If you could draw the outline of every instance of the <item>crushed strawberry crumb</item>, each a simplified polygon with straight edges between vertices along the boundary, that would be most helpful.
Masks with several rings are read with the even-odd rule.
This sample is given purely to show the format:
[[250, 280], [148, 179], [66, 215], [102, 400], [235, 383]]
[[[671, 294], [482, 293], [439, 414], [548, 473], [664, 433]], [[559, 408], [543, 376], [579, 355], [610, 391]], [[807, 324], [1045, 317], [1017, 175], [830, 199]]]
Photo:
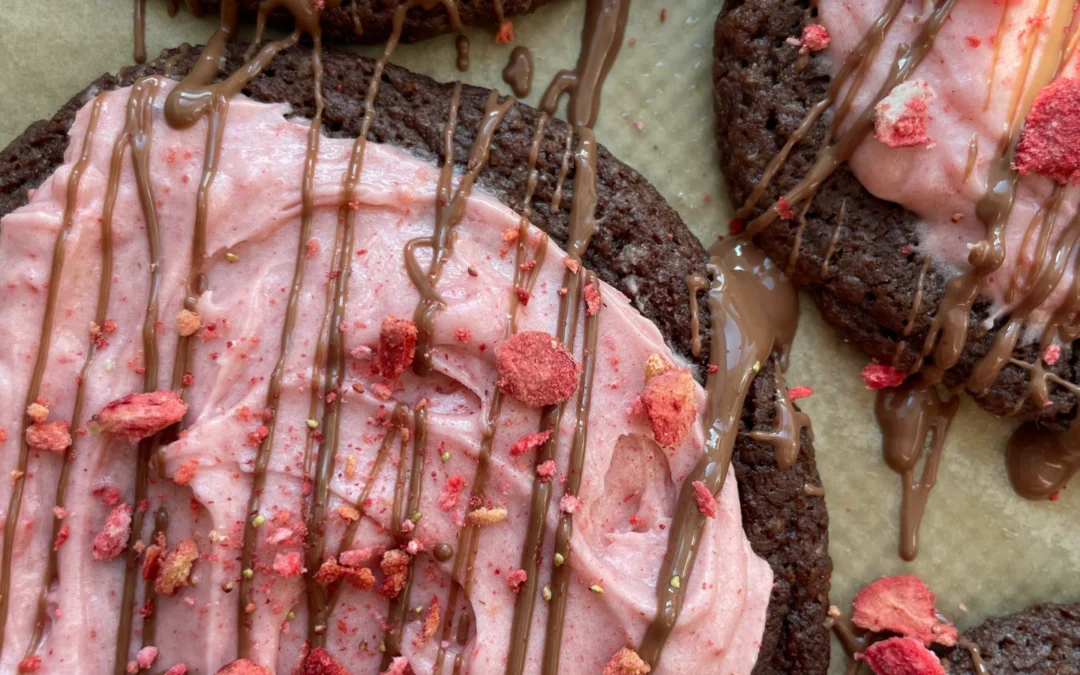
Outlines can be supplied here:
[[527, 572], [523, 569], [517, 569], [507, 574], [506, 579], [508, 585], [512, 591], [516, 593], [520, 590], [522, 586], [527, 580]]
[[58, 551], [63, 544], [67, 541], [70, 536], [70, 525], [63, 525], [58, 531], [54, 544], [53, 550]]
[[510, 456], [514, 457], [522, 455], [535, 448], [542, 446], [550, 437], [552, 432], [549, 430], [527, 434], [516, 441], [510, 449]]
[[933, 142], [929, 135], [928, 122], [932, 119], [929, 108], [937, 96], [925, 80], [918, 79], [903, 82], [895, 86], [889, 94], [875, 106], [875, 134], [878, 140], [891, 148], [926, 146]]
[[195, 334], [202, 326], [202, 319], [198, 313], [183, 308], [178, 314], [176, 318], [176, 324], [178, 332], [182, 337], [188, 337]]
[[813, 395], [814, 391], [812, 387], [806, 386], [798, 386], [789, 388], [788, 393], [789, 399], [793, 401], [809, 397], [809, 396]]
[[641, 401], [657, 442], [662, 446], [669, 448], [677, 446], [689, 432], [697, 414], [697, 405], [694, 395], [694, 383], [689, 370], [685, 369], [666, 373], [650, 379], [641, 397]]
[[198, 547], [193, 540], [187, 539], [179, 542], [176, 548], [167, 554], [162, 562], [155, 584], [155, 589], [159, 595], [172, 595], [181, 587], [189, 585], [190, 581], [190, 573], [195, 562], [199, 557]]
[[392, 379], [399, 377], [412, 363], [414, 359], [418, 335], [416, 326], [413, 322], [388, 315], [382, 322], [380, 331], [378, 351], [378, 365], [380, 374], [384, 377]]
[[180, 663], [181, 664], [176, 664], [169, 668], [163, 675], [187, 675], [188, 671], [186, 664]]
[[158, 655], [159, 650], [155, 647], [151, 646], [147, 646], [139, 650], [136, 656], [136, 662], [141, 670], [149, 669], [152, 666]]
[[594, 283], [590, 283], [585, 286], [583, 293], [585, 302], [586, 316], [593, 316], [600, 310], [601, 304], [601, 298], [599, 292]]
[[[368, 590], [375, 584], [375, 576], [369, 568], [346, 564], [339, 564], [337, 560], [332, 557], [323, 562], [315, 576], [315, 580], [320, 583], [327, 584], [340, 580], [344, 580], [354, 587], [363, 590]], [[345, 561], [345, 553], [341, 559]]]
[[380, 567], [384, 575], [384, 580], [382, 586], [382, 593], [389, 598], [395, 598], [404, 587], [408, 577], [409, 554], [400, 550], [394, 549], [385, 552], [380, 562]]
[[284, 578], [288, 578], [301, 575], [304, 571], [300, 553], [297, 551], [290, 551], [285, 553], [276, 553], [272, 567], [273, 571], [280, 576]]
[[455, 508], [457, 505], [459, 497], [464, 488], [465, 482], [463, 476], [459, 474], [454, 474], [448, 478], [441, 491], [438, 498], [438, 505], [444, 511], [449, 511]]
[[536, 472], [540, 482], [545, 483], [550, 482], [557, 472], [556, 466], [554, 460], [547, 460], [536, 467]]
[[810, 51], [820, 51], [828, 47], [831, 42], [831, 36], [825, 27], [819, 24], [808, 24], [803, 30], [800, 42], [803, 48]]
[[876, 675], [946, 675], [946, 672], [937, 656], [918, 641], [907, 637], [894, 637], [874, 644], [861, 653], [856, 654], [856, 659], [866, 662]]
[[408, 659], [402, 656], [394, 657], [387, 669], [379, 674], [382, 675], [407, 675], [411, 672], [411, 668]]
[[503, 391], [529, 407], [540, 407], [557, 404], [568, 399], [577, 390], [580, 367], [560, 340], [549, 334], [541, 331], [529, 331], [515, 334], [498, 347], [496, 354], [498, 385]]
[[567, 494], [560, 499], [560, 509], [563, 513], [570, 514], [574, 514], [580, 511], [582, 506], [582, 502], [580, 498]]
[[1080, 79], [1061, 77], [1042, 89], [1036, 97], [1028, 114], [1016, 153], [1014, 168], [1022, 174], [1034, 173], [1050, 177], [1061, 185], [1080, 183]]
[[65, 421], [56, 421], [48, 423], [35, 423], [27, 427], [25, 436], [27, 444], [31, 449], [48, 452], [59, 455], [63, 453], [71, 445], [70, 424]]
[[418, 648], [423, 647], [427, 642], [436, 632], [440, 623], [441, 613], [439, 601], [437, 597], [433, 596], [429, 607], [427, 611], [421, 628], [413, 640], [413, 645]]
[[918, 576], [911, 575], [882, 577], [864, 587], [855, 598], [853, 621], [858, 626], [874, 631], [890, 631], [918, 640], [927, 645], [936, 642], [946, 646], [955, 646], [958, 634], [956, 627], [939, 621], [934, 605], [935, 595]]
[[17, 669], [19, 673], [36, 673], [40, 671], [41, 663], [41, 657], [37, 655], [32, 655], [21, 660], [18, 664]]
[[339, 662], [324, 648], [320, 647], [316, 647], [310, 651], [304, 660], [300, 669], [298, 675], [350, 675], [349, 671]]
[[33, 423], [44, 423], [49, 414], [49, 409], [46, 404], [39, 400], [32, 403], [27, 407], [26, 412], [27, 415]]
[[131, 522], [133, 514], [133, 508], [130, 504], [124, 503], [115, 507], [108, 517], [102, 530], [95, 537], [92, 548], [93, 555], [96, 560], [105, 561], [114, 559], [121, 554], [127, 546], [131, 528]]
[[647, 675], [651, 670], [649, 665], [633, 650], [627, 647], [624, 647], [613, 655], [602, 671], [602, 675]]
[[494, 508], [480, 507], [470, 512], [467, 516], [467, 520], [471, 525], [478, 526], [489, 526], [506, 519], [508, 512], [505, 507], [498, 507]]
[[102, 431], [106, 433], [127, 438], [131, 442], [136, 442], [148, 437], [180, 421], [187, 410], [187, 405], [179, 395], [170, 390], [156, 390], [158, 391], [129, 395], [107, 404], [95, 418]]
[[1056, 344], [1051, 344], [1043, 351], [1042, 359], [1046, 364], [1052, 366], [1056, 364], [1060, 358], [1061, 352], [1061, 347]]
[[514, 288], [517, 299], [522, 306], [527, 306], [531, 298], [531, 295], [527, 289], [520, 287]]
[[692, 484], [694, 492], [694, 498], [701, 513], [707, 517], [711, 518], [715, 518], [717, 513], [715, 496], [705, 483], [701, 481], [694, 481]]
[[498, 44], [506, 44], [514, 40], [514, 30], [512, 22], [508, 21], [504, 21], [500, 25], [494, 41]]
[[868, 390], [877, 390], [896, 387], [903, 383], [907, 376], [905, 372], [888, 365], [875, 363], [870, 363], [862, 369], [861, 376]]
[[253, 662], [246, 658], [242, 658], [228, 664], [217, 671], [216, 675], [272, 675], [270, 670]]

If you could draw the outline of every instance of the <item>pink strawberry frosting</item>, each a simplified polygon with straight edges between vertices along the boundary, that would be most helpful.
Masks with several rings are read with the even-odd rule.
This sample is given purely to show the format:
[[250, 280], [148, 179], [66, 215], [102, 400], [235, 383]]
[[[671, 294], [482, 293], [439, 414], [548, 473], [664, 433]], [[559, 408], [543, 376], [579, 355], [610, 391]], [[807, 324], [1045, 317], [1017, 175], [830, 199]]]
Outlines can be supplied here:
[[[309, 252], [291, 351], [288, 355], [258, 533], [251, 659], [280, 673], [292, 673], [308, 632], [304, 578], [295, 568], [303, 558], [304, 456], [315, 352], [325, 309], [342, 183], [353, 140], [322, 138], [316, 167], [312, 243], [299, 242], [302, 176], [308, 126], [286, 118], [287, 108], [236, 98], [229, 105], [219, 169], [208, 194], [207, 291], [197, 301], [203, 329], [196, 341], [184, 434], [165, 450], [167, 480], [151, 475], [148, 517], [162, 504], [169, 510], [168, 546], [191, 538], [200, 551], [189, 585], [156, 600], [154, 643], [143, 645], [138, 614], [129, 660], [145, 645], [157, 648], [157, 668], [186, 664], [189, 673], [212, 673], [237, 656], [237, 592], [223, 589], [240, 578], [240, 552], [257, 443], [270, 375], [281, 348], [281, 330], [298, 244]], [[425, 462], [410, 606], [428, 607], [437, 597], [445, 617], [454, 561], [438, 562], [430, 553], [438, 543], [457, 544], [496, 379], [495, 350], [503, 338], [514, 263], [513, 251], [505, 252], [503, 231], [518, 226], [518, 216], [491, 197], [473, 193], [437, 290], [447, 306], [435, 316], [434, 375], [420, 379], [409, 370], [393, 384], [373, 374], [372, 357], [385, 316], [411, 318], [419, 297], [403, 265], [403, 246], [432, 232], [437, 168], [395, 148], [371, 143], [365, 152], [345, 320], [341, 325], [347, 354], [344, 386], [334, 405], [341, 406], [341, 438], [332, 481], [326, 554], [336, 553], [354, 501], [371, 480], [370, 498], [352, 549], [395, 545], [388, 530], [401, 445], [396, 442], [378, 474], [372, 468], [393, 406], [428, 400]], [[674, 448], [660, 449], [645, 418], [633, 412], [650, 353], [675, 360], [658, 331], [616, 289], [603, 285], [586, 464], [572, 542], [572, 574], [561, 661], [564, 672], [599, 673], [615, 651], [638, 643], [655, 609], [655, 584], [679, 487], [702, 453], [703, 435], [697, 427]], [[68, 485], [67, 540], [59, 549], [59, 581], [49, 591], [40, 672], [95, 673], [112, 672], [126, 553], [113, 561], [95, 561], [91, 549], [111, 510], [109, 490], [132, 502], [136, 447], [92, 430], [88, 417], [114, 399], [143, 389], [142, 331], [150, 276], [146, 230], [130, 162], [125, 156], [114, 220], [115, 269], [107, 315], [117, 323], [85, 379], [85, 415], [71, 424], [77, 447]], [[49, 284], [61, 284], [41, 396], [50, 402], [50, 420], [71, 420], [76, 376], [88, 348], [101, 268], [100, 223], [112, 145], [122, 127], [129, 89], [107, 92], [80, 187], [61, 277], [49, 279], [51, 253], [64, 208], [65, 194], [90, 116], [86, 107], [77, 116], [65, 162], [0, 229], [0, 422], [0, 464], [5, 476], [16, 467], [21, 420]], [[743, 531], [733, 475], [717, 498], [716, 517], [708, 519], [681, 619], [655, 673], [749, 673], [757, 657], [772, 581], [771, 568], [753, 553]], [[466, 673], [502, 673], [508, 652], [515, 594], [506, 578], [520, 566], [536, 451], [511, 457], [513, 443], [538, 429], [539, 411], [507, 398], [494, 437], [487, 505], [507, 508], [508, 518], [481, 530], [471, 589], [455, 610], [472, 616], [467, 644], [448, 643], [449, 659], [460, 653]], [[164, 249], [158, 331], [160, 385], [167, 388], [177, 350], [176, 322], [187, 277], [207, 123], [180, 132], [166, 126], [162, 112], [166, 83], [154, 102], [150, 172]], [[27, 648], [49, 547], [60, 457], [32, 451], [15, 535], [10, 607], [0, 671], [12, 672]], [[326, 629], [328, 650], [353, 673], [378, 672], [387, 610], [378, 558], [371, 559], [377, 585], [365, 592], [347, 586]], [[552, 528], [558, 516], [574, 421], [572, 407], [562, 420], [526, 672], [538, 673], [547, 613], [539, 591], [549, 580]], [[550, 243], [528, 306], [520, 311], [519, 329], [554, 332], [565, 254]], [[441, 639], [417, 640], [425, 612], [411, 612], [403, 629], [402, 653], [416, 673], [431, 673]], [[0, 480], [0, 504], [7, 505], [13, 483]], [[448, 482], [463, 489], [457, 501], [446, 498]], [[546, 236], [531, 228], [531, 249]], [[580, 327], [575, 352], [580, 361], [583, 336]]]
[[[924, 236], [921, 247], [957, 270], [967, 269], [968, 245], [985, 239], [985, 227], [976, 215], [976, 205], [987, 189], [990, 162], [1005, 135], [1014, 101], [1021, 121], [1036, 94], [1053, 79], [1059, 54], [1066, 54], [1060, 77], [1080, 77], [1080, 56], [1066, 47], [1073, 0], [1015, 0], [1000, 2], [956, 2], [929, 55], [910, 77], [925, 82], [934, 93], [928, 112], [928, 135], [933, 144], [892, 148], [872, 136], [859, 147], [849, 164], [859, 179], [875, 196], [901, 204], [922, 217]], [[1025, 232], [1055, 186], [1050, 178], [1030, 174], [1020, 179], [1014, 208], [1006, 230], [1007, 260], [986, 284], [985, 292], [995, 301], [995, 316], [1009, 311], [1004, 295], [1019, 260], [1035, 260], [1036, 238], [1024, 244]], [[835, 73], [884, 9], [888, 0], [849, 1], [823, 0], [819, 4], [819, 19], [833, 38], [827, 52]], [[901, 44], [912, 44], [933, 8], [933, 2], [906, 2], [889, 31], [865, 83], [855, 97], [856, 112], [871, 104]], [[1057, 240], [1075, 214], [1080, 188], [1068, 188], [1050, 242]], [[1072, 264], [1055, 291], [1032, 317], [1036, 324], [1061, 302], [1072, 281]], [[1025, 47], [1033, 40], [1037, 41], [1025, 79]], [[977, 154], [969, 176], [968, 168], [973, 146]]]

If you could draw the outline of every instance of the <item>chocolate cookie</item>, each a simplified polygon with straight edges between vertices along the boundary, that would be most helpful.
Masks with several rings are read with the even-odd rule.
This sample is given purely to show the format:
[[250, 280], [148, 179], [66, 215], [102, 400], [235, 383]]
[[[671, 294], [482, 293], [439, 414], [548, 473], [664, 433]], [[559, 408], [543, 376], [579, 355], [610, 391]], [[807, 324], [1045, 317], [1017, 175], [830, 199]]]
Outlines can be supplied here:
[[[746, 400], [733, 462], [740, 487], [744, 529], [755, 551], [773, 566], [775, 580], [756, 673], [825, 673], [829, 658], [829, 637], [824, 626], [831, 568], [827, 545], [827, 516], [823, 499], [806, 493], [805, 486], [820, 484], [810, 438], [803, 432], [798, 459], [792, 469], [779, 470], [771, 445], [748, 438], [750, 429], [770, 428], [776, 415], [774, 361], [763, 364]], [[642, 313], [656, 323], [674, 349], [687, 356], [692, 342], [685, 275], [705, 272], [706, 253], [675, 212], [640, 175], [599, 148], [597, 231], [584, 263], [627, 296]], [[165, 58], [101, 77], [62, 108], [51, 120], [35, 123], [0, 153], [0, 217], [27, 202], [27, 197], [61, 162], [75, 113], [94, 93], [132, 84], [138, 77], [165, 72]], [[440, 159], [441, 133], [453, 87], [389, 65], [382, 77], [370, 139], [405, 149], [432, 162]], [[477, 185], [512, 208], [520, 209], [532, 136], [540, 113], [518, 102], [509, 111], [493, 137], [489, 164], [480, 174]], [[355, 55], [331, 50], [324, 53], [324, 133], [337, 137], [355, 137], [363, 115], [363, 98], [374, 64]], [[561, 207], [551, 207], [570, 129], [564, 122], [551, 120], [540, 148], [532, 221], [562, 246], [566, 243], [572, 194], [563, 194]], [[309, 49], [295, 48], [280, 54], [271, 68], [255, 78], [243, 93], [262, 102], [287, 102], [297, 116], [312, 117], [314, 108]], [[467, 86], [462, 89], [454, 149], [456, 162], [463, 168], [484, 108], [487, 90]], [[245, 45], [230, 45], [224, 70], [229, 72], [242, 64]], [[182, 76], [197, 61], [198, 49], [174, 60], [174, 72]], [[574, 162], [562, 191], [571, 190]]]
[[[455, 20], [446, 8], [452, 6], [462, 26], [497, 26], [509, 18], [531, 12], [553, 0], [484, 0], [461, 2], [455, 1], [425, 0], [410, 11], [403, 28], [402, 39], [407, 42], [423, 40], [455, 29]], [[380, 43], [391, 34], [393, 13], [398, 2], [390, 0], [343, 0], [340, 5], [323, 9], [321, 13], [321, 22], [324, 38], [336, 41], [363, 43]], [[213, 15], [219, 11], [221, 0], [186, 0], [186, 6], [197, 15]], [[283, 7], [271, 13], [269, 22], [279, 28], [291, 29], [293, 16]], [[242, 19], [254, 22], [260, 0], [239, 0]]]
[[[803, 219], [777, 220], [757, 236], [758, 245], [786, 268], [794, 282], [810, 289], [829, 324], [875, 359], [907, 371], [915, 367], [951, 273], [938, 261], [919, 252], [918, 217], [901, 206], [873, 197], [845, 166], [841, 166], [820, 186]], [[770, 163], [816, 103], [824, 99], [831, 80], [830, 64], [822, 54], [800, 54], [799, 45], [790, 43], [813, 21], [815, 11], [799, 0], [737, 0], [727, 4], [716, 22], [714, 54], [715, 106], [718, 120], [717, 137], [724, 173], [735, 207], [746, 200]], [[1050, 405], [1036, 406], [1027, 396], [1028, 372], [1009, 363], [990, 387], [976, 400], [995, 415], [1015, 415], [1059, 429], [1072, 416], [1076, 399], [1062, 387], [1050, 387]], [[764, 212], [805, 176], [815, 159], [832, 118], [829, 113], [821, 116], [779, 169], [751, 217]], [[989, 299], [980, 296], [974, 303], [966, 343], [957, 364], [943, 376], [947, 385], [961, 385], [987, 352], [1006, 316], [987, 329], [981, 323], [988, 317]], [[1080, 382], [1076, 351], [1065, 344], [1057, 361], [1046, 369], [1068, 382]], [[1039, 360], [1039, 344], [1020, 342], [1012, 357], [1031, 363]]]
[[983, 624], [964, 633], [961, 637], [976, 646], [985, 670], [978, 670], [972, 658], [973, 651], [960, 646], [944, 659], [949, 673], [953, 675], [986, 672], [996, 675], [1029, 674], [1045, 675], [1078, 672], [1080, 668], [1080, 604], [1061, 605], [1057, 604], [1039, 604], [1015, 614], [988, 620]]

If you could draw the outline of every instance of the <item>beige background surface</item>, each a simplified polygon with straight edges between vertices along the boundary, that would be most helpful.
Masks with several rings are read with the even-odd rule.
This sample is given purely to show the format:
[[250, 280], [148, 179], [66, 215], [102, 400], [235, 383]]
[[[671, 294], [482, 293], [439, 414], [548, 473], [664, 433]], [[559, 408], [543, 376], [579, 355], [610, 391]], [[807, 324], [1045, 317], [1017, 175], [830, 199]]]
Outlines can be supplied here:
[[[1080, 599], [1074, 572], [1080, 565], [1080, 538], [1073, 533], [1080, 513], [1080, 491], [1067, 489], [1058, 503], [1029, 504], [1011, 494], [1001, 458], [1012, 423], [995, 419], [966, 399], [957, 417], [922, 531], [922, 553], [914, 564], [903, 563], [896, 554], [899, 481], [880, 461], [879, 434], [873, 418], [873, 394], [864, 390], [858, 374], [867, 358], [841, 343], [804, 296], [800, 330], [788, 383], [813, 386], [816, 394], [801, 404], [811, 414], [831, 522], [831, 551], [834, 563], [833, 602], [847, 609], [857, 586], [883, 574], [915, 573], [924, 577], [939, 596], [939, 607], [965, 628], [990, 615], [1011, 612], [1037, 601]], [[712, 28], [720, 3], [707, 0], [666, 1], [666, 22], [658, 20], [665, 0], [634, 0], [626, 35], [637, 43], [625, 46], [605, 88], [597, 136], [602, 143], [652, 181], [706, 244], [724, 228], [729, 212], [712, 138], [711, 73]], [[0, 145], [5, 145], [33, 121], [48, 116], [94, 77], [132, 63], [131, 3], [120, 0], [3, 0], [0, 12]], [[556, 69], [574, 66], [585, 0], [565, 0], [515, 22], [517, 42], [532, 47], [537, 61], [533, 105]], [[402, 47], [393, 61], [445, 81], [460, 77], [470, 83], [508, 90], [500, 75], [512, 46], [495, 46], [491, 32], [475, 30], [472, 34], [472, 70], [462, 75], [453, 70], [453, 37]], [[172, 19], [166, 17], [163, 0], [149, 1], [147, 43], [149, 54], [184, 41], [202, 43], [213, 29], [213, 19], [197, 20], [184, 12]]]

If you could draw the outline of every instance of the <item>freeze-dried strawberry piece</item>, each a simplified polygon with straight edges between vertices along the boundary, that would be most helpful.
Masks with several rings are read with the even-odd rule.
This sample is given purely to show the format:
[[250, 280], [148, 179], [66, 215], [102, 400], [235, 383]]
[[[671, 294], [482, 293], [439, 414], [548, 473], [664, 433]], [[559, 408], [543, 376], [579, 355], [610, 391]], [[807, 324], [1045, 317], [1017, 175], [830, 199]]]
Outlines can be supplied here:
[[928, 123], [931, 118], [929, 109], [936, 96], [929, 84], [924, 79], [905, 81], [895, 86], [875, 107], [875, 134], [879, 141], [891, 148], [910, 147], [930, 144], [933, 140], [929, 137]]
[[43, 423], [47, 418], [50, 411], [43, 399], [39, 399], [27, 406], [26, 413], [27, 415], [33, 423]]
[[437, 597], [433, 596], [429, 607], [426, 613], [421, 629], [413, 639], [413, 645], [418, 648], [423, 647], [427, 642], [436, 632], [440, 622], [441, 614], [440, 605]]
[[583, 292], [587, 316], [593, 316], [600, 310], [601, 302], [601, 296], [595, 284], [589, 283], [584, 288]]
[[531, 450], [542, 446], [550, 437], [552, 432], [549, 430], [543, 432], [531, 433], [526, 435], [517, 440], [510, 449], [510, 456], [514, 457], [522, 455]]
[[663, 374], [649, 380], [642, 395], [641, 400], [656, 440], [661, 446], [670, 448], [678, 445], [688, 433], [697, 415], [697, 405], [694, 395], [694, 383], [690, 372], [684, 369]]
[[41, 664], [41, 657], [37, 655], [34, 655], [27, 657], [20, 661], [17, 667], [18, 673], [34, 673], [39, 672]]
[[918, 576], [911, 575], [900, 575], [881, 578], [869, 584], [860, 591], [854, 601], [853, 622], [859, 626], [875, 632], [886, 630], [919, 640], [927, 645], [936, 642], [946, 646], [955, 646], [958, 635], [956, 627], [939, 621], [934, 607], [935, 595]]
[[632, 649], [625, 647], [614, 654], [602, 671], [602, 675], [645, 675], [651, 671], [650, 666], [640, 658], [640, 656]]
[[907, 376], [905, 372], [888, 365], [875, 363], [870, 363], [862, 370], [861, 375], [867, 389], [873, 390], [877, 390], [896, 387], [903, 383]]
[[791, 401], [797, 400], [811, 396], [814, 392], [813, 388], [808, 386], [798, 386], [789, 388], [788, 392], [788, 396]]
[[65, 421], [56, 421], [48, 423], [34, 423], [27, 427], [25, 436], [27, 444], [31, 449], [49, 452], [57, 455], [62, 454], [71, 445], [70, 424]]
[[256, 664], [246, 658], [242, 658], [227, 664], [217, 671], [216, 675], [272, 675], [271, 671], [265, 667]]
[[580, 368], [562, 342], [550, 334], [540, 331], [526, 331], [512, 336], [498, 347], [496, 354], [499, 387], [505, 392], [529, 407], [540, 407], [557, 404], [570, 398], [577, 388]]
[[644, 381], [647, 382], [651, 379], [672, 370], [671, 364], [661, 355], [657, 353], [653, 353], [646, 359], [644, 370], [645, 370]]
[[145, 549], [141, 570], [142, 577], [144, 581], [152, 581], [156, 579], [160, 571], [161, 564], [166, 554], [166, 550], [164, 546], [156, 544], [152, 544]]
[[508, 515], [508, 510], [504, 507], [486, 508], [488, 507], [480, 507], [468, 513], [466, 519], [469, 524], [480, 527], [493, 525], [506, 519]]
[[187, 675], [188, 671], [186, 664], [180, 663], [181, 664], [176, 664], [169, 668], [163, 675]]
[[382, 320], [379, 338], [378, 353], [378, 366], [380, 374], [384, 377], [391, 379], [397, 378], [408, 369], [414, 360], [418, 334], [416, 325], [411, 321], [397, 318], [393, 316], [388, 316]]
[[497, 44], [506, 44], [514, 40], [514, 30], [512, 22], [508, 21], [505, 21], [500, 24], [495, 40]]
[[542, 483], [548, 483], [557, 474], [557, 469], [554, 460], [547, 460], [536, 467], [536, 472], [539, 478]]
[[400, 656], [394, 658], [388, 668], [380, 673], [380, 675], [407, 675], [410, 671], [410, 666], [406, 657]]
[[187, 406], [179, 395], [170, 390], [158, 390], [153, 392], [129, 395], [114, 401], [105, 406], [95, 419], [103, 432], [125, 437], [132, 442], [137, 442], [158, 432], [180, 421], [186, 412]]
[[121, 554], [127, 546], [130, 533], [133, 508], [130, 504], [124, 503], [115, 507], [108, 517], [102, 530], [95, 537], [92, 548], [92, 552], [95, 559], [105, 561], [114, 559]]
[[1023, 174], [1034, 173], [1047, 176], [1062, 185], [1080, 183], [1080, 79], [1068, 78], [1059, 78], [1038, 93], [1027, 116], [1014, 161], [1014, 169]]
[[567, 514], [573, 514], [579, 512], [583, 504], [582, 503], [581, 499], [573, 495], [565, 494], [560, 500], [560, 510]]
[[178, 333], [183, 337], [189, 337], [197, 332], [202, 326], [202, 320], [199, 314], [186, 309], [182, 309], [178, 314], [176, 318], [176, 324]]
[[803, 30], [800, 42], [802, 46], [811, 51], [819, 51], [828, 47], [831, 42], [831, 36], [825, 27], [819, 24], [808, 24]]
[[297, 550], [284, 553], [276, 553], [272, 567], [273, 571], [284, 578], [288, 578], [302, 574], [304, 570], [300, 554]]
[[876, 675], [947, 675], [937, 656], [918, 641], [908, 637], [894, 637], [874, 644], [861, 653], [856, 655], [856, 659], [866, 662]]
[[438, 498], [438, 505], [442, 510], [447, 511], [454, 509], [458, 503], [458, 499], [464, 487], [464, 478], [460, 474], [456, 474], [449, 477], [443, 487]]
[[192, 540], [182, 540], [173, 551], [169, 552], [161, 563], [161, 567], [154, 586], [159, 595], [173, 595], [180, 587], [189, 585], [190, 575], [193, 564], [199, 557], [199, 553], [196, 543]]
[[70, 525], [63, 525], [58, 532], [54, 542], [53, 550], [58, 551], [63, 544], [70, 538]]
[[694, 497], [700, 512], [707, 517], [711, 518], [715, 518], [717, 513], [715, 496], [704, 482], [695, 480], [692, 484], [694, 492]]
[[380, 557], [384, 554], [386, 550], [384, 546], [372, 546], [359, 549], [352, 549], [341, 552], [340, 557], [341, 564], [347, 566], [360, 566], [376, 557]]
[[343, 579], [358, 590], [368, 590], [375, 584], [375, 576], [369, 568], [343, 564], [339, 564], [336, 558], [331, 557], [322, 564], [315, 576], [315, 580], [320, 583], [329, 584]]
[[1055, 344], [1051, 344], [1043, 351], [1042, 360], [1048, 365], [1053, 366], [1060, 359], [1061, 349], [1059, 345]]
[[517, 569], [507, 574], [506, 579], [508, 585], [512, 591], [516, 593], [521, 589], [522, 585], [526, 582], [528, 577], [527, 572], [523, 569]]
[[159, 652], [158, 648], [151, 646], [147, 646], [139, 650], [136, 656], [136, 662], [140, 669], [149, 669], [153, 664], [157, 657]]
[[390, 598], [395, 598], [404, 587], [408, 576], [409, 554], [403, 551], [395, 549], [385, 552], [380, 563], [380, 567], [384, 574], [382, 589], [383, 594]]
[[325, 648], [318, 647], [311, 650], [304, 660], [298, 675], [351, 675]]

